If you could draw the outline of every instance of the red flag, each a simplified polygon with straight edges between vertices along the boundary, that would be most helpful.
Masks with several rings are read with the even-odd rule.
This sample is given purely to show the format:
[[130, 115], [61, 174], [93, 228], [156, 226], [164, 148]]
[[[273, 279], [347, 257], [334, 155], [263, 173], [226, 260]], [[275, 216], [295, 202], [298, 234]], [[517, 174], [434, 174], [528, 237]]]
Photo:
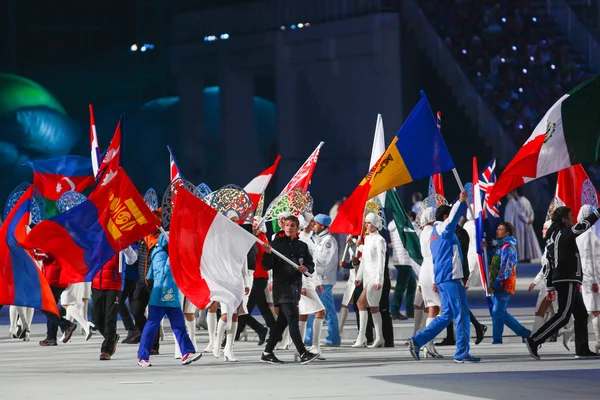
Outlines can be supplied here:
[[441, 196], [445, 196], [444, 192], [444, 188], [442, 175], [443, 174], [440, 173], [432, 175], [432, 177], [435, 193], [441, 195]]
[[104, 186], [108, 184], [116, 175], [120, 167], [121, 143], [121, 122], [120, 120], [112, 139], [108, 149], [99, 168], [98, 175], [98, 180], [102, 179], [101, 185]]
[[286, 186], [282, 192], [283, 193], [291, 192], [293, 190], [300, 187], [307, 191], [310, 185], [311, 180], [318, 160], [320, 149], [325, 142], [321, 142], [292, 178]]
[[580, 163], [558, 172], [558, 179], [555, 197], [566, 206], [570, 208], [574, 217], [577, 218], [580, 209], [583, 204], [595, 204], [587, 200], [594, 198], [597, 199], [596, 191], [587, 174]]
[[119, 168], [114, 178], [105, 186], [98, 186], [85, 202], [80, 205], [36, 225], [20, 245], [28, 249], [41, 249], [50, 254], [64, 266], [72, 268], [80, 277], [80, 281], [90, 281], [105, 264], [120, 251], [143, 237], [152, 233], [159, 227], [156, 219], [123, 169]]
[[249, 250], [256, 241], [255, 237], [181, 187], [177, 195], [177, 201], [174, 205], [169, 236], [169, 254], [171, 270], [176, 284], [187, 298], [200, 309], [206, 308], [210, 301], [219, 301], [226, 310], [235, 311], [244, 298], [244, 290], [242, 276], [242, 268]]
[[48, 282], [37, 266], [29, 252], [18, 246], [18, 242], [25, 239], [30, 221], [30, 208], [32, 200], [33, 186], [30, 186], [13, 208], [0, 228], [0, 304], [37, 308], [54, 313], [58, 315], [58, 309]]
[[54, 158], [42, 160], [28, 161], [24, 164], [29, 166], [33, 169], [34, 175], [33, 184], [40, 192], [42, 196], [50, 200], [54, 201], [58, 200], [63, 193], [72, 190], [80, 192], [95, 184], [95, 180], [93, 174], [90, 159], [79, 156], [62, 156]]

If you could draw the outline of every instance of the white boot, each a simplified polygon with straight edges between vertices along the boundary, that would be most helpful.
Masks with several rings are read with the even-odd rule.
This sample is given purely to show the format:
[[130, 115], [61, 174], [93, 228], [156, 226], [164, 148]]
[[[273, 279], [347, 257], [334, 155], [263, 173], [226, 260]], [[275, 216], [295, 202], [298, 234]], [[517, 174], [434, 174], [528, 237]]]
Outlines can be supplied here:
[[359, 329], [358, 336], [356, 342], [352, 346], [353, 348], [366, 347], [367, 343], [366, 334], [366, 329], [368, 322], [368, 311], [359, 311]]
[[545, 318], [540, 316], [535, 315], [534, 323], [532, 329], [532, 333], [534, 333], [538, 331], [544, 324], [545, 322]]
[[372, 313], [372, 317], [375, 330], [375, 339], [373, 343], [369, 348], [374, 348], [383, 347], [384, 343], [384, 341], [382, 333], [382, 320], [381, 315], [378, 311], [377, 313]]
[[419, 308], [420, 309], [415, 308], [414, 311], [414, 321], [413, 336], [418, 332], [421, 330], [421, 326], [424, 316], [424, 314], [423, 309]]
[[340, 311], [338, 319], [339, 330], [340, 338], [342, 338], [343, 330], [344, 326], [346, 322], [347, 318], [349, 312], [348, 307], [342, 306], [340, 310]]
[[206, 348], [205, 348], [203, 352], [208, 353], [213, 352], [213, 348], [216, 331], [217, 325], [217, 313], [210, 313], [210, 311], [207, 315], [206, 320], [208, 328], [208, 332], [209, 342]]
[[302, 342], [304, 342], [305, 338], [307, 321], [303, 321], [299, 320], [299, 328], [301, 335]]
[[9, 318], [10, 322], [9, 329], [9, 338], [17, 338], [17, 333], [18, 329], [17, 324], [17, 319], [18, 315], [17, 308], [16, 306], [10, 306], [9, 311]]
[[286, 350], [289, 348], [290, 344], [289, 328], [286, 328], [282, 336], [282, 340], [281, 341], [277, 347], [278, 350]]
[[194, 320], [191, 321], [185, 320], [186, 329], [194, 348], [194, 352], [198, 352], [198, 346], [196, 338], [196, 325]]
[[320, 345], [321, 333], [324, 320], [323, 319], [315, 318], [313, 324], [313, 345], [310, 351], [315, 354], [318, 354], [318, 360], [325, 360], [325, 358], [321, 356], [321, 350]]
[[214, 340], [213, 350], [213, 354], [215, 358], [219, 358], [220, 354], [221, 344], [226, 328], [226, 323], [223, 319], [219, 319], [217, 327], [216, 334]]
[[164, 341], [164, 318], [160, 320], [159, 335], [159, 339], [160, 341]]
[[600, 349], [600, 316], [595, 316], [597, 317], [593, 317], [592, 322], [593, 329], [596, 337], [595, 351], [598, 353]]
[[77, 321], [84, 330], [85, 332], [85, 339], [86, 341], [90, 339], [92, 335], [91, 328], [92, 324], [86, 320], [84, 318], [82, 309], [74, 305], [72, 305], [67, 307], [66, 314], [73, 320]]
[[182, 359], [182, 356], [180, 347], [176, 336], [174, 332], [173, 334], [174, 344], [174, 349], [175, 359]]
[[[434, 340], [432, 340], [424, 346], [425, 356], [426, 358], [430, 357], [435, 358], [443, 358], [443, 356], [438, 353], [436, 349], [434, 344]], [[426, 326], [427, 326], [436, 318], [427, 318], [426, 322]]]
[[235, 358], [233, 351], [233, 344], [235, 336], [237, 329], [238, 323], [237, 321], [233, 321], [230, 328], [227, 333], [226, 340], [226, 344], [224, 350], [224, 362], [235, 362], [239, 361]]

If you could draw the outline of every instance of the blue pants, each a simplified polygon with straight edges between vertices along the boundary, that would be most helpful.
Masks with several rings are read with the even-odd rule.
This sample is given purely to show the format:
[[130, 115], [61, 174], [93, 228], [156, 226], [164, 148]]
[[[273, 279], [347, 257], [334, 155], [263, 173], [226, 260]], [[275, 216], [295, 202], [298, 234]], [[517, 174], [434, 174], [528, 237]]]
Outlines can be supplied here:
[[531, 331], [522, 325], [507, 311], [507, 307], [510, 296], [509, 294], [502, 292], [494, 292], [492, 296], [493, 304], [492, 314], [493, 330], [493, 344], [501, 344], [503, 335], [504, 325], [508, 326], [513, 331], [519, 336], [523, 338], [527, 338], [531, 335]]
[[442, 313], [437, 317], [423, 330], [414, 335], [412, 339], [417, 346], [421, 347], [431, 341], [449, 325], [454, 319], [456, 338], [456, 350], [454, 358], [458, 361], [471, 356], [469, 354], [470, 347], [469, 343], [470, 337], [470, 315], [465, 288], [460, 280], [455, 280], [437, 284], [441, 299]]
[[168, 318], [173, 332], [179, 344], [182, 356], [188, 353], [195, 353], [195, 350], [187, 332], [183, 313], [180, 307], [162, 307], [149, 305], [148, 317], [142, 333], [138, 351], [138, 359], [149, 360], [151, 350], [160, 327], [160, 323], [166, 314]]
[[[330, 345], [339, 345], [341, 341], [336, 309], [332, 290], [334, 285], [323, 285], [324, 291], [323, 293], [316, 292], [325, 307], [326, 311], [326, 315], [325, 320], [327, 324], [328, 331], [327, 344]], [[309, 344], [312, 344], [312, 330], [314, 318], [314, 315], [311, 315], [307, 322], [305, 341]]]

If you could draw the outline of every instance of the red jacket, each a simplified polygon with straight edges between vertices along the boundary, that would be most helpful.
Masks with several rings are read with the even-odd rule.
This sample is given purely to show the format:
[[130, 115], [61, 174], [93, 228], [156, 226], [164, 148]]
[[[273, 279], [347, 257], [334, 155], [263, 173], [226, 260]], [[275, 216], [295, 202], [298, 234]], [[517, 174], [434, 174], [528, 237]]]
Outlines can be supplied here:
[[93, 279], [92, 284], [93, 289], [100, 290], [116, 290], [121, 291], [123, 286], [123, 280], [122, 273], [119, 272], [119, 254], [117, 254], [99, 271]]
[[62, 269], [61, 265], [55, 258], [48, 254], [44, 253], [40, 251], [34, 251], [33, 258], [37, 261], [42, 261], [42, 272], [51, 287], [65, 289], [68, 285], [63, 283], [61, 285], [61, 273]]
[[[262, 266], [263, 259], [265, 251], [263, 246], [257, 243], [258, 251], [256, 258], [256, 264], [253, 275], [256, 280], [261, 278], [268, 279], [268, 273]], [[264, 242], [268, 243], [267, 235], [261, 232], [257, 237]]]

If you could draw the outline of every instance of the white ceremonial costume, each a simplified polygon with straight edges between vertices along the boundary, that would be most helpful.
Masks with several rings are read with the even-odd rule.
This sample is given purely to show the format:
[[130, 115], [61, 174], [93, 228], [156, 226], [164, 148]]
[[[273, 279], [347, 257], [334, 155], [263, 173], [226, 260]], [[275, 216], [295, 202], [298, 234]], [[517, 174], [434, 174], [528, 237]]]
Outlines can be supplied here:
[[[589, 229], [575, 239], [579, 250], [583, 277], [581, 286], [584, 303], [588, 312], [596, 311], [600, 311], [600, 292], [593, 292], [592, 288], [593, 284], [600, 285], [600, 241], [594, 229]], [[583, 206], [580, 210], [577, 220], [580, 222], [595, 210], [590, 206]]]
[[517, 244], [517, 255], [519, 260], [533, 260], [541, 258], [541, 249], [532, 224], [534, 220], [534, 211], [530, 202], [526, 197], [521, 196], [517, 200], [520, 207], [519, 217], [516, 225], [515, 225]]
[[377, 232], [371, 232], [365, 237], [362, 249], [362, 256], [360, 266], [355, 280], [362, 281], [363, 287], [366, 292], [366, 299], [370, 307], [379, 307], [380, 300], [382, 294], [382, 290], [375, 290], [374, 286], [378, 284], [383, 286], [385, 265], [386, 245], [385, 239]]
[[[538, 296], [535, 307], [536, 313], [540, 307], [543, 301], [548, 295], [548, 290], [546, 284], [546, 277], [548, 265], [548, 261], [546, 255], [546, 251], [545, 249], [541, 259], [541, 266], [540, 270], [534, 279], [532, 283], [536, 285], [539, 289]], [[556, 299], [548, 308], [547, 312], [554, 313], [558, 312], [558, 304]]]
[[481, 287], [481, 275], [479, 269], [477, 249], [476, 242], [477, 241], [476, 234], [476, 230], [475, 223], [471, 214], [472, 213], [467, 213], [467, 220], [463, 227], [467, 232], [469, 236], [469, 244], [467, 258], [469, 269], [469, 278], [465, 287], [470, 288]]
[[[325, 309], [324, 305], [318, 296], [316, 291], [316, 287], [322, 284], [318, 274], [315, 271], [310, 279], [303, 275], [302, 280], [302, 288], [306, 290], [306, 295], [301, 295], [298, 307], [299, 307], [299, 315], [311, 315], [316, 313]], [[299, 234], [299, 240], [307, 244], [311, 256], [313, 256], [316, 249], [316, 246], [311, 237], [311, 234], [301, 231]]]
[[441, 299], [439, 293], [434, 292], [433, 288], [434, 280], [434, 268], [433, 259], [430, 247], [430, 238], [433, 231], [433, 226], [427, 225], [423, 227], [420, 239], [421, 252], [423, 257], [423, 261], [421, 265], [419, 277], [419, 287], [420, 285], [424, 304], [426, 308], [432, 306], [441, 307]]

